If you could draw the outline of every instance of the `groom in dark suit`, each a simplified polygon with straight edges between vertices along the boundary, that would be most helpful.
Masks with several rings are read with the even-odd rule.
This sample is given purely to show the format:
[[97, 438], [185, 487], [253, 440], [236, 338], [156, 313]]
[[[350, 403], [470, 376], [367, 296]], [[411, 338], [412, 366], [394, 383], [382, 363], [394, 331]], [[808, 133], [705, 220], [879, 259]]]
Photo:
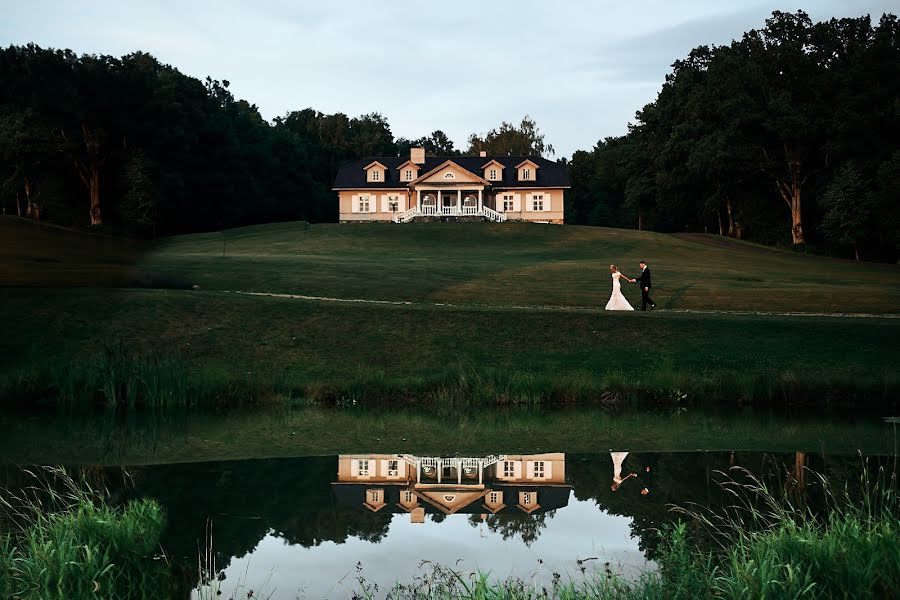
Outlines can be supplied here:
[[642, 270], [638, 280], [640, 286], [642, 298], [642, 310], [646, 312], [648, 304], [649, 304], [651, 310], [655, 309], [655, 304], [650, 297], [649, 293], [652, 286], [651, 281], [651, 275], [649, 267], [645, 261], [641, 261], [639, 265]]

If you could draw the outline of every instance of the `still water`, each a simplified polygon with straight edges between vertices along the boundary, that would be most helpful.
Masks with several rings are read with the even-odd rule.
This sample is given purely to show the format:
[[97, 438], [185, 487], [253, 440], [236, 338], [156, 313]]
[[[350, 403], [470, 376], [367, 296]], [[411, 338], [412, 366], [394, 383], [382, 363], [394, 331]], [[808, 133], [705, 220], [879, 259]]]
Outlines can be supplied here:
[[718, 484], [724, 477], [754, 475], [777, 494], [787, 494], [814, 507], [823, 504], [823, 490], [813, 472], [825, 474], [834, 486], [857, 482], [865, 470], [897, 472], [896, 423], [876, 416], [644, 413], [631, 415], [584, 411], [448, 416], [401, 413], [355, 413], [302, 410], [276, 414], [178, 415], [73, 419], [6, 415], [0, 418], [0, 450], [10, 464], [68, 464], [103, 477], [118, 499], [153, 497], [166, 509], [167, 524], [161, 545], [184, 581], [182, 597], [197, 597], [198, 556], [210, 554], [227, 597], [236, 590], [254, 590], [254, 597], [293, 598], [349, 597], [363, 585], [379, 585], [379, 596], [395, 582], [410, 582], [428, 572], [430, 562], [448, 565], [461, 573], [488, 572], [497, 580], [515, 576], [548, 587], [556, 577], [575, 580], [605, 568], [633, 577], [654, 567], [658, 528], [679, 518], [672, 506], [721, 506], [730, 501]]

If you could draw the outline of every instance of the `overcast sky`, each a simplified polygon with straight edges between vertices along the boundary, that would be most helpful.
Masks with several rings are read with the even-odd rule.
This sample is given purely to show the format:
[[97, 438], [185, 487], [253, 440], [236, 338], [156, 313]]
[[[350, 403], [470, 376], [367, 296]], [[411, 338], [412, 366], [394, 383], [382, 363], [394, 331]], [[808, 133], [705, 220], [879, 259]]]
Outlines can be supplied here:
[[638, 109], [654, 99], [671, 63], [699, 44], [727, 43], [749, 28], [761, 27], [771, 11], [804, 9], [816, 20], [870, 13], [876, 21], [883, 12], [897, 12], [896, 0], [807, 0], [803, 3], [743, 0], [646, 0], [486, 1], [232, 0], [0, 0], [0, 45], [35, 43], [46, 47], [69, 48], [77, 52], [124, 55], [141, 49], [193, 76], [230, 80], [232, 93], [257, 105], [267, 119], [310, 106], [324, 112], [343, 112], [351, 116], [376, 111], [388, 117], [394, 135], [415, 138], [441, 128], [463, 149], [470, 132], [483, 133], [505, 120], [518, 122], [524, 114], [531, 114], [561, 157], [592, 146], [602, 137], [622, 134]]

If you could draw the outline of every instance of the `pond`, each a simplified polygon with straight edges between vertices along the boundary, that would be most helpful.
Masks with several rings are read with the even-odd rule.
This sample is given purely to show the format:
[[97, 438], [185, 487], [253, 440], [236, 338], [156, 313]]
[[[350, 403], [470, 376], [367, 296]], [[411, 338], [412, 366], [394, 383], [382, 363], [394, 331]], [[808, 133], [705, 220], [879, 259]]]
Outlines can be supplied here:
[[348, 597], [368, 585], [380, 597], [392, 584], [427, 577], [432, 564], [448, 565], [459, 573], [489, 572], [495, 578], [517, 577], [547, 588], [557, 578], [574, 580], [606, 568], [632, 578], [653, 567], [658, 528], [679, 518], [672, 506], [722, 506], [730, 500], [719, 486], [724, 477], [751, 474], [777, 493], [789, 493], [813, 507], [825, 502], [818, 472], [836, 486], [859, 480], [864, 471], [883, 468], [896, 473], [897, 423], [878, 415], [803, 414], [783, 415], [745, 411], [716, 413], [675, 410], [634, 413], [584, 409], [471, 413], [465, 414], [299, 408], [229, 412], [68, 416], [3, 415], [0, 419], [0, 447], [11, 475], [15, 464], [61, 464], [92, 472], [120, 498], [154, 497], [165, 508], [167, 523], [161, 546], [184, 581], [180, 597], [197, 597], [198, 555], [211, 561], [225, 591], [254, 590], [257, 597], [286, 598]]

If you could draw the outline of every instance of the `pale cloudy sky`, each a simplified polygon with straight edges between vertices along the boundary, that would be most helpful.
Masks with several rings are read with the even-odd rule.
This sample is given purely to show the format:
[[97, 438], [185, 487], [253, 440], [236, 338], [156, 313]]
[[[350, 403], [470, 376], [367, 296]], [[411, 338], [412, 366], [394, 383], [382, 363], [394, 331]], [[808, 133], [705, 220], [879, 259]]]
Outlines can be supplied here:
[[883, 12], [899, 12], [896, 0], [807, 0], [803, 5], [765, 0], [633, 0], [479, 1], [375, 0], [0, 0], [0, 45], [35, 43], [45, 47], [70, 48], [77, 52], [122, 55], [141, 49], [193, 76], [230, 80], [234, 94], [257, 105], [266, 119], [307, 107], [353, 115], [376, 111], [388, 117], [394, 136], [417, 137], [440, 127], [462, 148], [470, 132], [484, 132], [505, 120], [518, 121], [525, 113], [534, 117], [560, 156], [570, 156], [575, 149], [589, 149], [602, 137], [622, 134], [638, 108], [653, 100], [672, 62], [699, 44], [726, 43], [750, 28], [761, 27], [772, 10], [793, 11], [801, 7], [817, 20], [870, 13], [876, 21]]

